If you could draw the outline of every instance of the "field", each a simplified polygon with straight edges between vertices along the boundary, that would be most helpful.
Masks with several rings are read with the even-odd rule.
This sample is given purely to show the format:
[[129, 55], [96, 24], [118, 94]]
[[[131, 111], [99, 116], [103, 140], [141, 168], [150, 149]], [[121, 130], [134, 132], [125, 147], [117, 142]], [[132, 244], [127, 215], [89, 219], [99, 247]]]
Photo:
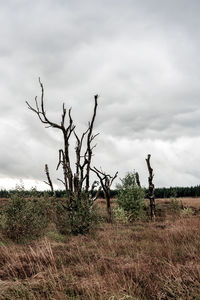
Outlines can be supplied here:
[[[0, 299], [79, 299], [107, 299], [111, 300], [138, 299], [200, 299], [200, 198], [186, 198], [181, 200], [185, 208], [181, 214], [174, 210], [168, 210], [154, 222], [138, 221], [132, 224], [116, 221], [112, 224], [104, 223], [87, 235], [69, 236], [62, 236], [50, 228], [45, 237], [29, 244], [15, 244], [0, 237]], [[161, 207], [170, 207], [170, 202], [166, 199], [157, 201]], [[104, 200], [99, 200], [99, 207], [105, 207]]]
[[[192, 207], [194, 209], [198, 209], [196, 210], [200, 209], [200, 198], [184, 197], [182, 198], [178, 198], [177, 200], [182, 203], [185, 207]], [[157, 198], [156, 203], [169, 203], [170, 201], [170, 199], [158, 199]]]

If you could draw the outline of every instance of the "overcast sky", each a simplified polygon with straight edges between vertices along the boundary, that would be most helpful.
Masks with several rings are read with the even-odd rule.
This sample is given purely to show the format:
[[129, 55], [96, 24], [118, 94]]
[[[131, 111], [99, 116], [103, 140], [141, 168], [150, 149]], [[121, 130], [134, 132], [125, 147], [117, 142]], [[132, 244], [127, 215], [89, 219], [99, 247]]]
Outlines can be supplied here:
[[[94, 94], [100, 94], [95, 130], [101, 134], [96, 138], [97, 145], [93, 159], [93, 164], [112, 174], [119, 170], [119, 177], [123, 177], [126, 172], [135, 170], [139, 172], [142, 184], [146, 187], [148, 174], [145, 159], [149, 152], [152, 156], [152, 166], [155, 172], [155, 186], [187, 186], [200, 184], [200, 9], [200, 0], [170, 0], [166, 1], [154, 0], [44, 0], [40, 1], [16, 0], [0, 1], [0, 135], [1, 139], [0, 156], [0, 188], [13, 188], [22, 178], [26, 187], [37, 186], [38, 189], [48, 188], [42, 183], [45, 179], [44, 166], [48, 162], [53, 181], [58, 187], [56, 167], [58, 160], [58, 149], [63, 145], [60, 133], [54, 129], [45, 129], [34, 113], [27, 109], [25, 102], [27, 100], [33, 105], [35, 95], [41, 96], [38, 81], [39, 75], [45, 87], [45, 101], [48, 117], [58, 122], [62, 107], [62, 102], [66, 102], [66, 107], [72, 107], [72, 115], [79, 131], [84, 130], [92, 115]], [[74, 146], [72, 141], [72, 156]]]

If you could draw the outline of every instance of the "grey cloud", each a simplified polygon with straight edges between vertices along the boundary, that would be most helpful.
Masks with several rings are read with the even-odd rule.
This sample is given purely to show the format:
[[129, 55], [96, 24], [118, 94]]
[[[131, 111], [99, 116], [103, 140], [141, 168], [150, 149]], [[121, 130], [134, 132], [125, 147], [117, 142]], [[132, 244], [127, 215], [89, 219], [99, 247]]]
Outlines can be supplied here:
[[[143, 177], [147, 176], [145, 169], [144, 157], [151, 152], [158, 174], [155, 180], [157, 185], [169, 185], [173, 174], [173, 185], [197, 184], [199, 175], [195, 168], [200, 161], [197, 151], [190, 144], [199, 145], [199, 99], [200, 95], [199, 78], [200, 63], [199, 56], [199, 30], [200, 26], [199, 11], [200, 2], [196, 0], [189, 2], [185, 0], [167, 1], [150, 0], [146, 1], [133, 0], [123, 1], [95, 1], [91, 0], [81, 1], [48, 0], [31, 2], [23, 0], [0, 2], [0, 32], [1, 36], [0, 55], [0, 133], [3, 144], [0, 150], [0, 175], [15, 178], [30, 178], [43, 181], [43, 164], [49, 163], [54, 179], [58, 176], [55, 171], [57, 160], [57, 150], [63, 145], [60, 133], [44, 127], [37, 118], [26, 108], [25, 99], [34, 104], [34, 97], [41, 94], [37, 76], [42, 78], [45, 88], [45, 101], [49, 117], [58, 122], [63, 101], [67, 107], [73, 107], [72, 114], [79, 133], [85, 128], [92, 112], [93, 94], [100, 93], [99, 106], [95, 130], [100, 133], [94, 162], [97, 166], [103, 163], [103, 168], [114, 172], [117, 168], [122, 175], [131, 168], [139, 169]], [[185, 162], [189, 156], [194, 157], [196, 161]]]

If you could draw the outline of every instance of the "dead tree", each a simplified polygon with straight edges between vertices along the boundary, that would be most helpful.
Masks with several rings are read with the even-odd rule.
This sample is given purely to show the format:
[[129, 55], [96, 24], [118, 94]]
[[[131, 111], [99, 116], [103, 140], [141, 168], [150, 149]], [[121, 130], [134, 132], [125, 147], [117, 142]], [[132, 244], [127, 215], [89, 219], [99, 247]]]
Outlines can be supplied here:
[[137, 171], [135, 174], [136, 182], [139, 188], [140, 187], [141, 187], [140, 181], [139, 174]]
[[153, 170], [150, 164], [150, 160], [151, 156], [152, 155], [148, 154], [146, 161], [148, 169], [149, 175], [148, 179], [149, 187], [148, 194], [147, 196], [150, 201], [150, 212], [151, 220], [155, 220], [155, 196], [154, 191], [155, 193], [155, 188], [153, 182], [153, 176], [154, 178]]
[[[40, 102], [39, 104], [36, 96], [35, 99], [35, 107], [31, 106], [26, 100], [27, 107], [36, 114], [41, 122], [46, 125], [46, 128], [50, 128], [49, 127], [58, 129], [62, 132], [64, 144], [64, 148], [59, 150], [59, 161], [57, 166], [57, 170], [62, 165], [63, 173], [63, 179], [58, 179], [64, 184], [66, 192], [68, 196], [69, 203], [72, 203], [75, 197], [79, 197], [83, 188], [89, 195], [90, 179], [90, 169], [92, 158], [93, 150], [95, 146], [91, 144], [95, 138], [98, 134], [93, 134], [94, 123], [95, 121], [98, 102], [98, 95], [94, 95], [94, 107], [91, 122], [88, 123], [88, 127], [86, 131], [79, 138], [75, 131], [75, 126], [71, 114], [71, 108], [67, 111], [64, 103], [62, 107], [61, 119], [60, 123], [56, 123], [50, 120], [47, 115], [44, 102], [44, 87], [42, 83], [39, 78], [39, 82], [41, 89], [41, 93]], [[75, 136], [77, 143], [75, 150], [76, 155], [76, 159], [75, 172], [73, 172], [69, 151], [70, 143], [70, 139], [73, 132]], [[83, 144], [87, 144], [85, 150], [83, 150]], [[68, 122], [65, 121], [68, 115]]]
[[103, 189], [104, 194], [106, 201], [107, 208], [108, 220], [110, 223], [112, 220], [111, 202], [110, 200], [111, 198], [110, 192], [110, 189], [113, 182], [117, 176], [118, 174], [118, 172], [116, 172], [114, 176], [109, 176], [111, 175], [104, 173], [106, 172], [101, 171], [94, 167], [90, 169], [98, 176], [98, 177], [100, 181], [102, 189]]
[[47, 178], [48, 181], [44, 181], [48, 186], [49, 184], [52, 194], [52, 195], [56, 195], [55, 194], [52, 182], [50, 176], [48, 166], [49, 165], [45, 164], [45, 171]]

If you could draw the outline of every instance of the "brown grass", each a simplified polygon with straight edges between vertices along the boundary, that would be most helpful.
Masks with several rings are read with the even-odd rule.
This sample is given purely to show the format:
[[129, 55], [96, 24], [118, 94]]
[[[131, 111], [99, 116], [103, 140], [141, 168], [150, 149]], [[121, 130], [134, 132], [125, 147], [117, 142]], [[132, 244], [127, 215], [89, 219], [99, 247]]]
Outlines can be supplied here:
[[[199, 197], [193, 198], [195, 197], [183, 197], [181, 198], [177, 198], [178, 201], [184, 203], [182, 204], [186, 207], [191, 207], [196, 209], [200, 209], [200, 199]], [[157, 199], [156, 202], [159, 203], [169, 203], [170, 201], [170, 199]]]
[[108, 299], [112, 300], [123, 299], [200, 299], [200, 215], [185, 217], [172, 217], [152, 223], [146, 222], [137, 222], [133, 224], [103, 224], [94, 232], [85, 236], [68, 237], [64, 240], [58, 235], [52, 236], [28, 245], [4, 245], [0, 247], [0, 299], [78, 299]]

